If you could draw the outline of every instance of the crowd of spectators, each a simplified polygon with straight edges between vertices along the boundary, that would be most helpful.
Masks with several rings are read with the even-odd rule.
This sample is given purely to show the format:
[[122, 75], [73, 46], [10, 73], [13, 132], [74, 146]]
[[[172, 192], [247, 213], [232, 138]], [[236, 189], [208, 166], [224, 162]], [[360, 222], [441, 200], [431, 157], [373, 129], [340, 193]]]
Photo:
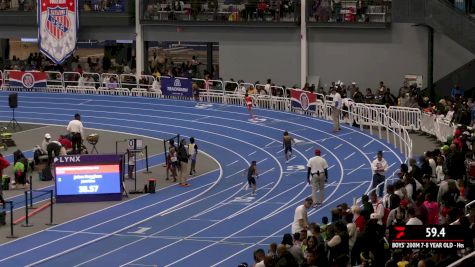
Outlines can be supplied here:
[[389, 13], [391, 2], [382, 0], [356, 0], [352, 1], [332, 0], [316, 0], [312, 1], [309, 1], [312, 5], [309, 13], [310, 21], [323, 22], [367, 22], [387, 22], [386, 17], [379, 18], [377, 17], [373, 18], [370, 16], [383, 16]]
[[204, 0], [148, 0], [144, 6], [144, 18], [155, 20], [208, 20], [229, 21], [233, 22], [240, 21], [295, 21], [299, 12], [299, 1], [291, 0]]
[[[362, 196], [362, 204], [350, 207], [345, 202], [331, 210], [331, 224], [325, 216], [320, 224], [310, 223], [307, 228], [293, 234], [285, 234], [280, 244], [271, 244], [266, 254], [262, 248], [254, 252], [255, 267], [292, 266], [342, 267], [355, 266], [393, 267], [394, 266], [417, 267], [429, 266], [444, 267], [473, 251], [475, 243], [475, 205], [466, 205], [475, 199], [475, 160], [474, 156], [475, 140], [465, 126], [461, 126], [455, 131], [453, 140], [450, 140], [440, 148], [426, 152], [418, 161], [410, 159], [408, 164], [401, 164], [398, 174], [394, 181], [388, 181], [387, 194], [380, 199], [374, 191]], [[467, 236], [464, 249], [445, 249], [441, 250], [421, 249], [414, 250], [410, 249], [396, 250], [389, 248], [388, 233], [389, 226], [414, 225], [431, 225], [461, 225]], [[471, 258], [457, 266], [473, 266], [474, 259]]]
[[[144, 18], [154, 20], [212, 20], [236, 22], [237, 21], [295, 21], [299, 20], [300, 12], [300, 2], [293, 0], [230, 0], [226, 1], [210, 0], [148, 0], [144, 6]], [[358, 22], [362, 23], [367, 22], [387, 22], [386, 14], [389, 15], [390, 1], [380, 0], [352, 0], [348, 1], [336, 0], [312, 0], [307, 2], [307, 6], [309, 21], [314, 22]]]
[[[124, 0], [79, 0], [78, 3], [80, 11], [91, 12], [124, 12], [125, 10]], [[36, 11], [36, 0], [0, 0], [0, 11], [23, 11], [32, 12]]]

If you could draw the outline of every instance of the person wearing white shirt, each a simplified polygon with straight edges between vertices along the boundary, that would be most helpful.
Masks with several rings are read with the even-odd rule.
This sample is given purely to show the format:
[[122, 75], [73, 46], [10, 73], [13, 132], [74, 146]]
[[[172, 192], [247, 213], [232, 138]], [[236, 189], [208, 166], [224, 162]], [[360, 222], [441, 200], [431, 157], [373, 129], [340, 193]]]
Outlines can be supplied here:
[[378, 221], [378, 224], [383, 225], [383, 221], [382, 220], [384, 216], [384, 212], [385, 208], [382, 201], [379, 199], [375, 191], [372, 191], [369, 196], [372, 204], [375, 216]]
[[75, 119], [70, 121], [67, 127], [67, 131], [71, 134], [71, 140], [73, 148], [73, 154], [80, 154], [81, 152], [81, 147], [84, 134], [83, 129], [83, 125], [81, 121], [80, 120], [80, 114], [75, 114], [74, 118]]
[[[328, 164], [326, 160], [320, 156], [321, 152], [318, 148], [315, 151], [315, 156], [309, 159], [307, 165], [307, 179], [308, 183], [312, 185], [312, 199], [316, 206], [322, 204], [324, 199], [324, 184], [328, 178]], [[316, 193], [318, 189], [319, 193], [319, 199], [317, 202], [317, 197]]]
[[431, 177], [432, 176], [434, 179], [436, 176], [436, 162], [433, 157], [433, 155], [431, 151], [427, 151], [426, 154], [427, 159], [428, 157], [429, 166], [431, 167], [432, 171]]
[[[372, 188], [374, 188], [379, 184], [385, 181], [385, 174], [389, 168], [388, 164], [383, 157], [382, 152], [383, 151], [378, 151], [377, 155], [377, 159], [376, 159], [372, 162], [373, 178], [372, 184]], [[384, 186], [380, 186], [378, 191], [379, 191], [378, 197], [382, 197], [383, 195]]]
[[266, 255], [265, 254], [264, 250], [260, 249], [256, 249], [258, 250], [254, 251], [253, 258], [254, 256], [255, 265], [253, 266], [258, 267], [265, 267], [264, 260]]
[[342, 105], [342, 101], [341, 96], [338, 92], [334, 86], [332, 89], [333, 100], [332, 111], [332, 116], [334, 127], [334, 128], [333, 132], [337, 132], [341, 130], [340, 127], [339, 123], [340, 115], [340, 110]]
[[296, 233], [300, 233], [302, 230], [306, 230], [308, 228], [309, 222], [308, 224], [308, 219], [307, 210], [312, 206], [313, 202], [311, 198], [306, 198], [303, 204], [299, 206], [295, 209], [294, 218], [291, 229], [292, 234]]
[[85, 78], [82, 76], [80, 76], [78, 80], [78, 86], [80, 87], [84, 87], [85, 85]]
[[267, 79], [267, 82], [265, 86], [264, 85], [264, 89], [268, 95], [271, 95], [272, 91], [271, 93], [271, 79]]
[[416, 217], [416, 213], [414, 208], [413, 207], [409, 207], [407, 212], [408, 212], [409, 219], [406, 224], [407, 225], [423, 225], [423, 222], [421, 220]]

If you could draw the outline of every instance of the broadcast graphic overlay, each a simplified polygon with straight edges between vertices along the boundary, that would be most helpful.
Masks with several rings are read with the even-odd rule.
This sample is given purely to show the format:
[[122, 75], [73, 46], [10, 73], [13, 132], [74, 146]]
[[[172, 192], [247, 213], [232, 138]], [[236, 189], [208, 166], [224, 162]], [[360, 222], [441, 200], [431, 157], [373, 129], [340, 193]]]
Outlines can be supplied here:
[[468, 241], [463, 227], [459, 225], [406, 225], [402, 226], [391, 226], [389, 230], [389, 240], [391, 249], [464, 249], [467, 241]]

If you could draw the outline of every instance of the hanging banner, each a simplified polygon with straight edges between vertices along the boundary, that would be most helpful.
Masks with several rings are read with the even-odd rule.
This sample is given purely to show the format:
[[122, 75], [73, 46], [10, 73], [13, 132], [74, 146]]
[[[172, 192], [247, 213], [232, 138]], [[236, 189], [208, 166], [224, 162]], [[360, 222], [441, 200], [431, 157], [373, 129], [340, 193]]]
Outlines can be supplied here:
[[14, 71], [9, 71], [8, 74], [9, 78], [8, 79], [8, 87], [23, 87], [23, 89], [42, 88], [47, 88], [47, 74], [44, 72], [34, 72]]
[[160, 77], [161, 90], [164, 96], [165, 95], [172, 95], [177, 96], [192, 97], [192, 80], [187, 78], [164, 77]]
[[317, 103], [317, 99], [316, 94], [315, 94], [305, 91], [298, 89], [292, 89], [291, 92], [291, 104], [292, 108], [301, 110], [306, 111], [316, 111]]
[[38, 0], [38, 13], [37, 17], [38, 23], [38, 42], [40, 51], [57, 64], [63, 63], [66, 59], [72, 55], [76, 47], [79, 23], [78, 18], [78, 7], [77, 0]]

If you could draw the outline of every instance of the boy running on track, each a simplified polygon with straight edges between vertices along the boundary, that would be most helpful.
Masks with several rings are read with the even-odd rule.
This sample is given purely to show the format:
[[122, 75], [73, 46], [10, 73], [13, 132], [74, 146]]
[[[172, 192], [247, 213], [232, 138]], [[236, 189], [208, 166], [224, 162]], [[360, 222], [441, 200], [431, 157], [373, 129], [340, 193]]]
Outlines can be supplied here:
[[283, 144], [284, 152], [286, 160], [287, 162], [292, 156], [292, 143], [295, 144], [295, 140], [292, 138], [286, 130], [283, 135]]
[[256, 161], [252, 161], [251, 165], [248, 169], [247, 174], [247, 178], [249, 187], [252, 187], [252, 195], [254, 196], [256, 193], [256, 179], [258, 176], [257, 167], [257, 163]]
[[249, 113], [251, 117], [251, 119], [254, 119], [255, 117], [252, 110], [253, 102], [253, 100], [251, 96], [249, 96], [246, 92], [245, 97], [245, 102]]
[[198, 146], [199, 145], [195, 144], [195, 140], [194, 137], [190, 137], [190, 143], [188, 146], [188, 152], [190, 156], [191, 160], [190, 172], [189, 174], [191, 175], [196, 174], [196, 168], [195, 170], [196, 165], [196, 161], [198, 152]]

